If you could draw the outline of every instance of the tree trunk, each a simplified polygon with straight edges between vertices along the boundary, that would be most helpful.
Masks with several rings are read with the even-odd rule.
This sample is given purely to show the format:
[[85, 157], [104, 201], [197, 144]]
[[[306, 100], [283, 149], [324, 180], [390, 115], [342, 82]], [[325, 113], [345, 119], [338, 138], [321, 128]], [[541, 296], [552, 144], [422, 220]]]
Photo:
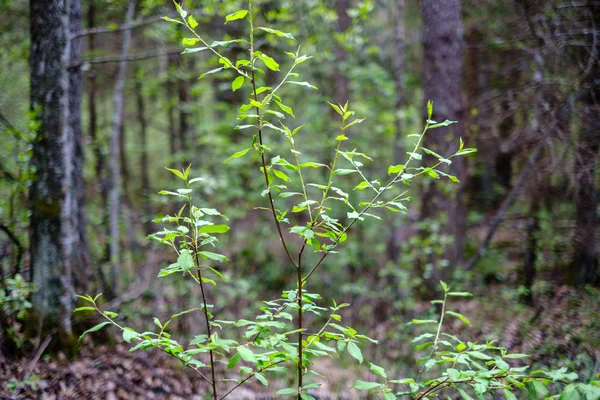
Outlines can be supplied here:
[[[110, 143], [110, 179], [109, 202], [110, 234], [110, 253], [112, 288], [115, 294], [118, 294], [118, 286], [120, 273], [119, 250], [119, 242], [120, 238], [119, 225], [119, 204], [121, 179], [120, 150], [120, 138], [123, 115], [123, 93], [126, 76], [127, 62], [123, 59], [127, 56], [131, 39], [131, 30], [125, 30], [123, 34], [123, 38], [120, 58], [124, 60], [119, 62], [118, 67], [114, 96], [114, 109], [111, 138]], [[130, 24], [133, 18], [135, 4], [135, 0], [129, 0], [125, 21], [125, 25]]]
[[[405, 72], [405, 50], [406, 34], [404, 18], [405, 18], [405, 0], [394, 0], [393, 17], [395, 22], [394, 29], [394, 42], [395, 44], [393, 62], [396, 95], [395, 104], [395, 123], [394, 150], [394, 165], [400, 164], [404, 155], [404, 150], [402, 144], [402, 133], [403, 127], [401, 114], [401, 110], [404, 105], [405, 93], [405, 89], [403, 81]], [[393, 218], [391, 225], [391, 232], [387, 247], [388, 259], [396, 265], [400, 263], [400, 248], [398, 227], [394, 222], [398, 221], [398, 218]]]
[[148, 151], [147, 124], [145, 112], [145, 106], [142, 88], [143, 71], [140, 67], [136, 74], [135, 88], [136, 94], [138, 116], [138, 120], [140, 127], [141, 156], [140, 160], [141, 176], [141, 192], [143, 196], [143, 207], [144, 213], [143, 218], [144, 231], [146, 235], [149, 235], [152, 231], [150, 196], [151, 191], [148, 167]]
[[596, 168], [598, 161], [598, 153], [600, 142], [600, 106], [593, 103], [594, 97], [591, 93], [586, 102], [580, 106], [581, 125], [579, 137], [575, 171], [577, 186], [575, 195], [576, 215], [576, 221], [575, 234], [572, 242], [574, 254], [570, 275], [571, 283], [579, 284], [596, 283], [600, 282], [600, 273], [598, 269], [597, 236], [597, 228], [598, 220], [597, 209], [598, 205], [596, 183]]
[[[335, 45], [334, 52], [336, 60], [334, 70], [335, 103], [344, 105], [349, 99], [348, 79], [345, 74], [343, 68], [340, 68], [346, 58], [347, 53], [343, 45], [343, 39]], [[350, 0], [336, 0], [336, 12], [338, 17], [336, 30], [338, 33], [343, 35], [349, 28], [351, 24], [351, 19], [347, 12], [350, 7], [351, 7]]]
[[572, 265], [568, 275], [569, 281], [576, 284], [600, 283], [600, 270], [598, 265], [597, 234], [598, 217], [597, 213], [598, 201], [596, 185], [596, 169], [598, 161], [598, 153], [600, 145], [600, 91], [597, 86], [600, 79], [600, 69], [596, 35], [594, 32], [600, 24], [600, 5], [596, 2], [590, 2], [585, 8], [581, 8], [583, 17], [589, 22], [589, 33], [585, 39], [586, 46], [579, 47], [576, 57], [579, 66], [585, 66], [582, 74], [588, 75], [583, 83], [589, 87], [588, 91], [579, 103], [580, 131], [577, 146], [577, 152], [575, 170], [577, 186], [575, 195], [576, 215], [576, 222], [575, 233], [572, 242], [574, 252]]
[[[438, 0], [422, 0], [420, 4], [423, 23], [423, 75], [424, 99], [433, 101], [434, 109], [433, 119], [437, 121], [452, 120], [459, 122], [446, 128], [435, 129], [425, 136], [424, 146], [444, 155], [454, 150], [463, 131], [462, 66], [463, 42], [460, 0], [449, 0], [442, 2]], [[466, 210], [463, 198], [463, 188], [466, 172], [464, 158], [458, 158], [453, 161], [450, 172], [461, 180], [455, 197], [450, 199], [444, 198], [440, 190], [438, 182], [431, 180], [423, 189], [421, 218], [433, 218], [445, 211], [448, 216], [445, 231], [453, 236], [454, 243], [447, 253], [447, 257], [453, 264], [462, 261], [466, 223]]]
[[81, 24], [81, 5], [79, 0], [38, 2], [32, 0], [30, 4], [31, 38], [30, 64], [31, 76], [31, 108], [40, 107], [38, 139], [34, 141], [31, 162], [36, 174], [30, 189], [31, 221], [31, 263], [32, 279], [38, 289], [33, 298], [34, 305], [41, 314], [48, 318], [57, 320], [64, 332], [71, 333], [71, 315], [75, 297], [75, 284], [79, 291], [86, 281], [74, 279], [74, 268], [86, 269], [88, 260], [84, 221], [82, 164], [83, 160], [80, 120], [81, 81], [82, 77], [78, 61], [81, 57], [81, 44], [69, 41], [69, 26], [78, 31]]
[[[72, 203], [71, 209], [75, 211], [74, 222], [77, 233], [73, 247], [73, 254], [75, 287], [78, 292], [85, 292], [94, 275], [92, 270], [88, 268], [91, 264], [86, 229], [87, 224], [85, 212], [85, 184], [83, 174], [84, 150], [83, 145], [84, 141], [81, 120], [81, 106], [83, 90], [83, 72], [81, 68], [81, 64], [83, 57], [83, 38], [75, 38], [70, 40], [71, 53], [70, 62], [73, 66], [68, 69], [69, 83], [69, 124], [72, 134], [73, 148], [72, 169], [73, 195], [71, 199]], [[72, 35], [82, 30], [82, 17], [81, 0], [69, 0], [69, 27]]]

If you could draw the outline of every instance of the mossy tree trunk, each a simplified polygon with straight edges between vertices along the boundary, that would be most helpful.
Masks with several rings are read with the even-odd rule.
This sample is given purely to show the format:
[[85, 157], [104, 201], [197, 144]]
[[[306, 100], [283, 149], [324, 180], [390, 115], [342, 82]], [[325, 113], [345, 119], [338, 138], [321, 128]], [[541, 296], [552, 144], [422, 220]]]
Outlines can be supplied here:
[[83, 159], [80, 112], [82, 78], [80, 65], [81, 49], [78, 39], [70, 40], [70, 26], [78, 30], [81, 25], [81, 0], [52, 0], [41, 2], [31, 0], [30, 6], [31, 54], [30, 58], [31, 78], [31, 107], [41, 109], [37, 117], [40, 124], [37, 138], [34, 142], [31, 162], [35, 172], [35, 178], [30, 188], [31, 216], [31, 267], [32, 279], [38, 290], [33, 297], [34, 306], [44, 317], [56, 320], [65, 332], [71, 333], [71, 317], [76, 291], [82, 289], [86, 282], [86, 271], [89, 258], [85, 231], [82, 165]]

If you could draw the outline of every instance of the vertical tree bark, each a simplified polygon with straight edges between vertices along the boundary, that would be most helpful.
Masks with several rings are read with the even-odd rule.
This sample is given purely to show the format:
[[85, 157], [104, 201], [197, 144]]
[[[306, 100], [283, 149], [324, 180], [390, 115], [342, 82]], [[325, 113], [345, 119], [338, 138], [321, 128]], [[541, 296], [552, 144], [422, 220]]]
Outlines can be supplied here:
[[[349, 99], [348, 79], [344, 73], [340, 66], [345, 60], [347, 53], [342, 43], [338, 43], [335, 45], [334, 52], [336, 60], [334, 70], [335, 99], [335, 103], [345, 104]], [[347, 12], [351, 5], [351, 0], [336, 0], [336, 10], [338, 19], [336, 30], [339, 34], [344, 34], [349, 28], [351, 24], [351, 19]]]
[[[394, 33], [394, 42], [395, 46], [394, 50], [393, 63], [396, 94], [395, 107], [394, 165], [400, 164], [401, 160], [404, 155], [404, 150], [402, 144], [402, 127], [401, 109], [404, 105], [405, 93], [405, 89], [403, 80], [405, 72], [405, 43], [406, 39], [405, 22], [405, 0], [395, 0], [393, 5]], [[388, 260], [392, 261], [397, 266], [400, 260], [400, 249], [398, 228], [393, 222], [398, 220], [396, 218], [392, 220], [390, 237], [387, 246]]]
[[598, 218], [597, 210], [598, 204], [598, 195], [596, 185], [596, 173], [600, 144], [600, 90], [597, 85], [600, 80], [600, 70], [597, 40], [597, 30], [600, 25], [600, 4], [590, 1], [580, 9], [582, 19], [588, 23], [589, 32], [585, 38], [585, 45], [577, 49], [576, 58], [578, 65], [584, 66], [582, 74], [587, 74], [583, 84], [589, 87], [588, 91], [579, 103], [579, 115], [581, 123], [578, 141], [575, 171], [577, 186], [575, 195], [576, 215], [576, 222], [575, 233], [572, 242], [574, 252], [572, 265], [568, 275], [571, 283], [580, 284], [585, 284], [589, 283], [600, 284], [600, 272], [597, 246], [598, 236], [597, 232]]
[[580, 110], [581, 126], [577, 145], [578, 149], [576, 157], [575, 170], [577, 186], [575, 195], [576, 215], [576, 223], [575, 232], [572, 243], [574, 253], [569, 281], [576, 284], [600, 283], [600, 272], [598, 268], [597, 235], [598, 216], [597, 209], [598, 205], [596, 183], [596, 173], [600, 140], [600, 106], [596, 101], [594, 94], [590, 93], [584, 100]]
[[136, 74], [135, 87], [137, 106], [137, 114], [140, 127], [141, 159], [140, 157], [141, 179], [141, 193], [143, 194], [144, 226], [145, 235], [148, 235], [152, 232], [150, 194], [152, 191], [150, 187], [150, 183], [148, 167], [148, 153], [147, 124], [145, 112], [145, 105], [142, 88], [143, 70], [139, 67]]
[[[89, 252], [89, 245], [86, 232], [85, 197], [85, 187], [83, 173], [84, 151], [83, 131], [81, 121], [81, 106], [83, 90], [83, 72], [81, 66], [83, 58], [83, 37], [70, 39], [70, 62], [71, 66], [68, 71], [69, 81], [69, 125], [72, 136], [73, 147], [72, 170], [73, 193], [71, 209], [75, 212], [74, 222], [77, 235], [73, 244], [73, 258], [75, 286], [78, 292], [85, 292], [89, 283], [93, 278], [93, 272], [89, 267], [91, 263]], [[82, 30], [82, 17], [81, 0], [69, 0], [69, 27], [71, 36]]]
[[[127, 62], [124, 60], [128, 52], [131, 39], [131, 30], [124, 30], [121, 51], [121, 59], [124, 61], [119, 61], [114, 96], [114, 109], [111, 138], [110, 143], [110, 178], [109, 203], [110, 247], [110, 253], [112, 288], [116, 295], [118, 292], [118, 288], [120, 272], [119, 251], [119, 243], [120, 237], [119, 224], [120, 184], [121, 186], [120, 140], [124, 105], [123, 102], [123, 93], [126, 76]], [[133, 18], [135, 4], [135, 0], [129, 0], [124, 25], [130, 24]]]
[[[428, 132], [424, 140], [424, 146], [444, 155], [453, 150], [463, 130], [462, 72], [463, 34], [460, 0], [449, 0], [442, 2], [438, 0], [422, 0], [420, 4], [423, 23], [423, 75], [424, 97], [425, 101], [432, 100], [434, 107], [434, 120], [441, 121], [446, 119], [458, 121], [458, 124]], [[438, 216], [442, 212], [446, 212], [448, 216], [446, 231], [453, 236], [454, 243], [446, 254], [452, 263], [462, 262], [466, 224], [466, 211], [463, 193], [466, 172], [464, 158], [456, 158], [451, 167], [451, 173], [459, 178], [461, 182], [453, 199], [445, 199], [440, 190], [438, 182], [432, 181], [423, 189], [421, 218], [430, 218]]]
[[31, 214], [31, 263], [32, 279], [38, 289], [33, 298], [34, 306], [46, 317], [57, 320], [66, 333], [72, 332], [70, 318], [75, 297], [74, 268], [86, 269], [87, 251], [83, 213], [83, 185], [82, 168], [83, 156], [80, 125], [81, 75], [79, 64], [81, 57], [81, 43], [71, 43], [69, 26], [73, 25], [75, 30], [79, 29], [81, 22], [81, 0], [53, 0], [42, 2], [31, 0], [30, 7], [31, 50], [30, 55], [31, 85], [31, 108], [40, 107], [38, 140], [34, 141], [31, 162], [36, 174], [30, 190]]
[[[170, 78], [166, 80], [167, 103], [167, 112], [169, 132], [169, 143], [170, 157], [174, 157], [178, 147], [177, 144], [176, 125], [174, 109], [174, 103], [173, 82]], [[168, 68], [170, 73], [171, 66], [173, 65], [173, 61], [172, 56], [169, 56]]]

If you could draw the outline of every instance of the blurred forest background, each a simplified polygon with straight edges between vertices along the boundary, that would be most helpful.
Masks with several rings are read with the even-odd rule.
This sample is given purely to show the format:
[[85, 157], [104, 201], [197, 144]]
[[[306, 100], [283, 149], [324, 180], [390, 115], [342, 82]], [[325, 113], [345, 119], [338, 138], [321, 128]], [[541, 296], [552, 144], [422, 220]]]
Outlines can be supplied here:
[[[451, 185], [430, 177], [411, 187], [407, 213], [362, 222], [345, 243], [344, 252], [327, 260], [313, 289], [331, 299], [352, 304], [342, 315], [356, 328], [383, 342], [365, 351], [399, 373], [408, 369], [416, 357], [409, 342], [415, 331], [404, 323], [428, 310], [440, 278], [476, 296], [460, 301], [460, 308], [475, 321], [467, 336], [498, 339], [503, 346], [532, 354], [532, 363], [570, 367], [586, 380], [600, 372], [600, 340], [598, 242], [598, 156], [600, 141], [600, 2], [588, 0], [260, 0], [258, 20], [294, 35], [298, 42], [260, 40], [258, 48], [303, 52], [315, 56], [303, 69], [304, 77], [320, 90], [286, 92], [298, 120], [306, 122], [303, 152], [330, 163], [338, 123], [328, 102], [349, 104], [365, 121], [351, 131], [353, 142], [376, 159], [365, 168], [372, 176], [387, 176], [387, 166], [406, 160], [407, 135], [421, 132], [429, 98], [434, 102], [434, 119], [460, 122], [426, 136], [426, 146], [444, 152], [461, 138], [478, 152], [452, 165], [461, 184]], [[160, 18], [176, 15], [174, 4], [161, 0], [72, 0], [68, 2], [0, 0], [0, 148], [0, 380], [6, 393], [71, 390], [75, 399], [85, 383], [113, 378], [124, 391], [143, 390], [146, 396], [187, 391], [170, 373], [171, 362], [158, 356], [148, 359], [133, 358], [109, 336], [90, 336], [80, 348], [68, 340], [70, 331], [77, 335], [97, 322], [93, 316], [70, 316], [77, 303], [74, 293], [103, 293], [108, 307], [119, 308], [131, 326], [193, 306], [198, 298], [197, 288], [180, 278], [159, 283], [155, 275], [174, 257], [145, 238], [159, 228], [154, 218], [179, 210], [156, 192], [173, 187], [173, 176], [164, 169], [192, 166], [192, 175], [206, 177], [202, 201], [229, 216], [231, 229], [220, 246], [231, 261], [219, 267], [229, 278], [226, 294], [214, 303], [239, 318], [253, 314], [257, 303], [295, 285], [268, 213], [254, 208], [266, 206], [258, 158], [222, 161], [249, 144], [250, 136], [235, 128], [239, 106], [247, 101], [245, 90], [233, 92], [227, 74], [197, 78], [215, 64], [208, 52], [182, 54], [182, 30]], [[223, 16], [243, 7], [240, 1], [184, 1], [212, 41], [243, 36], [244, 24], [223, 24]], [[326, 367], [333, 377], [330, 392], [342, 391], [347, 370], [343, 361]], [[161, 370], [161, 383], [118, 375], [119, 368], [141, 376]], [[86, 388], [100, 398], [119, 391], [106, 385]], [[191, 318], [177, 328], [192, 333], [202, 324]], [[240, 49], [234, 44], [223, 51], [234, 59]], [[94, 367], [97, 375], [85, 375], [84, 370]]]

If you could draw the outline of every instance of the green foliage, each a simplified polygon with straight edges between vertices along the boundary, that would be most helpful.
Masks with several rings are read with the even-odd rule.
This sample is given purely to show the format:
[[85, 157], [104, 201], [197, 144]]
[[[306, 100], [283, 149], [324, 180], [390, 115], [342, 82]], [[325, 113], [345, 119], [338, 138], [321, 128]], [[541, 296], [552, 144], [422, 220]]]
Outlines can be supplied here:
[[[268, 207], [257, 207], [269, 213], [288, 261], [282, 273], [295, 278], [295, 288], [284, 290], [279, 298], [263, 302], [254, 319], [220, 319], [220, 310], [208, 301], [217, 297], [217, 289], [231, 284], [220, 263], [228, 262], [228, 256], [213, 251], [219, 244], [219, 236], [228, 232], [227, 217], [208, 205], [197, 206], [196, 184], [205, 183], [203, 178], [190, 178], [190, 166], [182, 170], [168, 169], [181, 182], [178, 188], [158, 192], [179, 206], [179, 212], [155, 219], [165, 227], [148, 238], [171, 248], [177, 260], [159, 271], [159, 278], [172, 279], [176, 273], [196, 283], [201, 295], [201, 306], [181, 311], [162, 321], [154, 316], [155, 329], [141, 332], [121, 323], [116, 312], [100, 310], [97, 297], [80, 296], [88, 305], [74, 310], [79, 312], [96, 311], [105, 320], [84, 333], [79, 338], [111, 325], [119, 329], [125, 342], [132, 344], [131, 351], [157, 349], [174, 357], [208, 383], [214, 399], [227, 397], [242, 384], [254, 379], [267, 387], [274, 371], [296, 376], [296, 385], [276, 391], [278, 395], [312, 399], [308, 391], [318, 388], [323, 377], [312, 368], [316, 358], [339, 356], [345, 352], [360, 365], [366, 365], [380, 379], [372, 382], [357, 380], [352, 388], [380, 395], [386, 400], [408, 396], [415, 399], [432, 398], [442, 391], [457, 391], [465, 399], [498, 391], [511, 398], [513, 390], [531, 390], [539, 394], [557, 382], [567, 384], [565, 391], [595, 393], [592, 386], [570, 384], [577, 376], [564, 370], [526, 373], [527, 367], [511, 367], [512, 360], [524, 358], [490, 342], [483, 344], [466, 342], [442, 330], [446, 316], [470, 327], [471, 321], [461, 313], [448, 309], [448, 298], [470, 296], [465, 292], [452, 291], [443, 281], [444, 300], [433, 301], [442, 308], [438, 319], [414, 319], [411, 324], [438, 327], [430, 332], [424, 331], [414, 339], [416, 350], [428, 352], [418, 363], [420, 370], [417, 378], [388, 379], [390, 374], [381, 366], [365, 360], [362, 348], [370, 342], [378, 342], [341, 323], [339, 311], [349, 304], [322, 304], [320, 294], [308, 290], [328, 256], [342, 252], [355, 224], [370, 220], [381, 221], [388, 212], [405, 214], [410, 200], [406, 188], [422, 177], [455, 183], [459, 180], [447, 172], [454, 158], [474, 153], [475, 149], [467, 148], [461, 139], [452, 154], [441, 155], [422, 146], [424, 136], [429, 130], [451, 125], [453, 121], [433, 121], [433, 103], [428, 103], [426, 120], [421, 133], [407, 136], [413, 142], [405, 163], [387, 166], [388, 177], [373, 177], [365, 166], [375, 158], [357, 149], [352, 133], [364, 120], [348, 104], [328, 104], [340, 121], [339, 130], [328, 137], [334, 148], [330, 162], [317, 162], [314, 154], [303, 152], [304, 143], [310, 141], [310, 133], [294, 120], [301, 116], [284, 96], [288, 89], [312, 91], [317, 87], [300, 79], [301, 65], [313, 57], [300, 52], [300, 46], [282, 55], [275, 55], [272, 49], [258, 50], [255, 45], [257, 38], [283, 41], [286, 45], [295, 40], [292, 34], [268, 27], [254, 27], [256, 13], [248, 0], [248, 8], [226, 14], [225, 23], [248, 24], [249, 37], [212, 42], [195, 30], [199, 24], [181, 5], [176, 4], [181, 20], [164, 19], [188, 30], [191, 36], [183, 39], [184, 53], [210, 53], [215, 67], [199, 77], [220, 73], [228, 77], [231, 90], [248, 95], [239, 109], [237, 129], [246, 141], [241, 150], [235, 152], [224, 162], [258, 160], [265, 185], [261, 195]], [[173, 320], [200, 313], [205, 323], [205, 329], [183, 344], [171, 327]], [[223, 50], [231, 45], [242, 47], [248, 54], [238, 53], [233, 60]], [[227, 377], [217, 377], [217, 363], [227, 365]], [[315, 329], [315, 319], [307, 316], [323, 316], [326, 321]], [[431, 165], [424, 163], [423, 153], [434, 157]], [[439, 371], [437, 377], [422, 379], [422, 375]]]
[[19, 273], [14, 276], [7, 278], [3, 281], [0, 290], [0, 322], [2, 322], [3, 331], [2, 333], [7, 335], [19, 346], [28, 339], [19, 332], [20, 326], [19, 322], [25, 318], [27, 312], [33, 307], [29, 300], [32, 293], [36, 290], [34, 285], [26, 281]]

